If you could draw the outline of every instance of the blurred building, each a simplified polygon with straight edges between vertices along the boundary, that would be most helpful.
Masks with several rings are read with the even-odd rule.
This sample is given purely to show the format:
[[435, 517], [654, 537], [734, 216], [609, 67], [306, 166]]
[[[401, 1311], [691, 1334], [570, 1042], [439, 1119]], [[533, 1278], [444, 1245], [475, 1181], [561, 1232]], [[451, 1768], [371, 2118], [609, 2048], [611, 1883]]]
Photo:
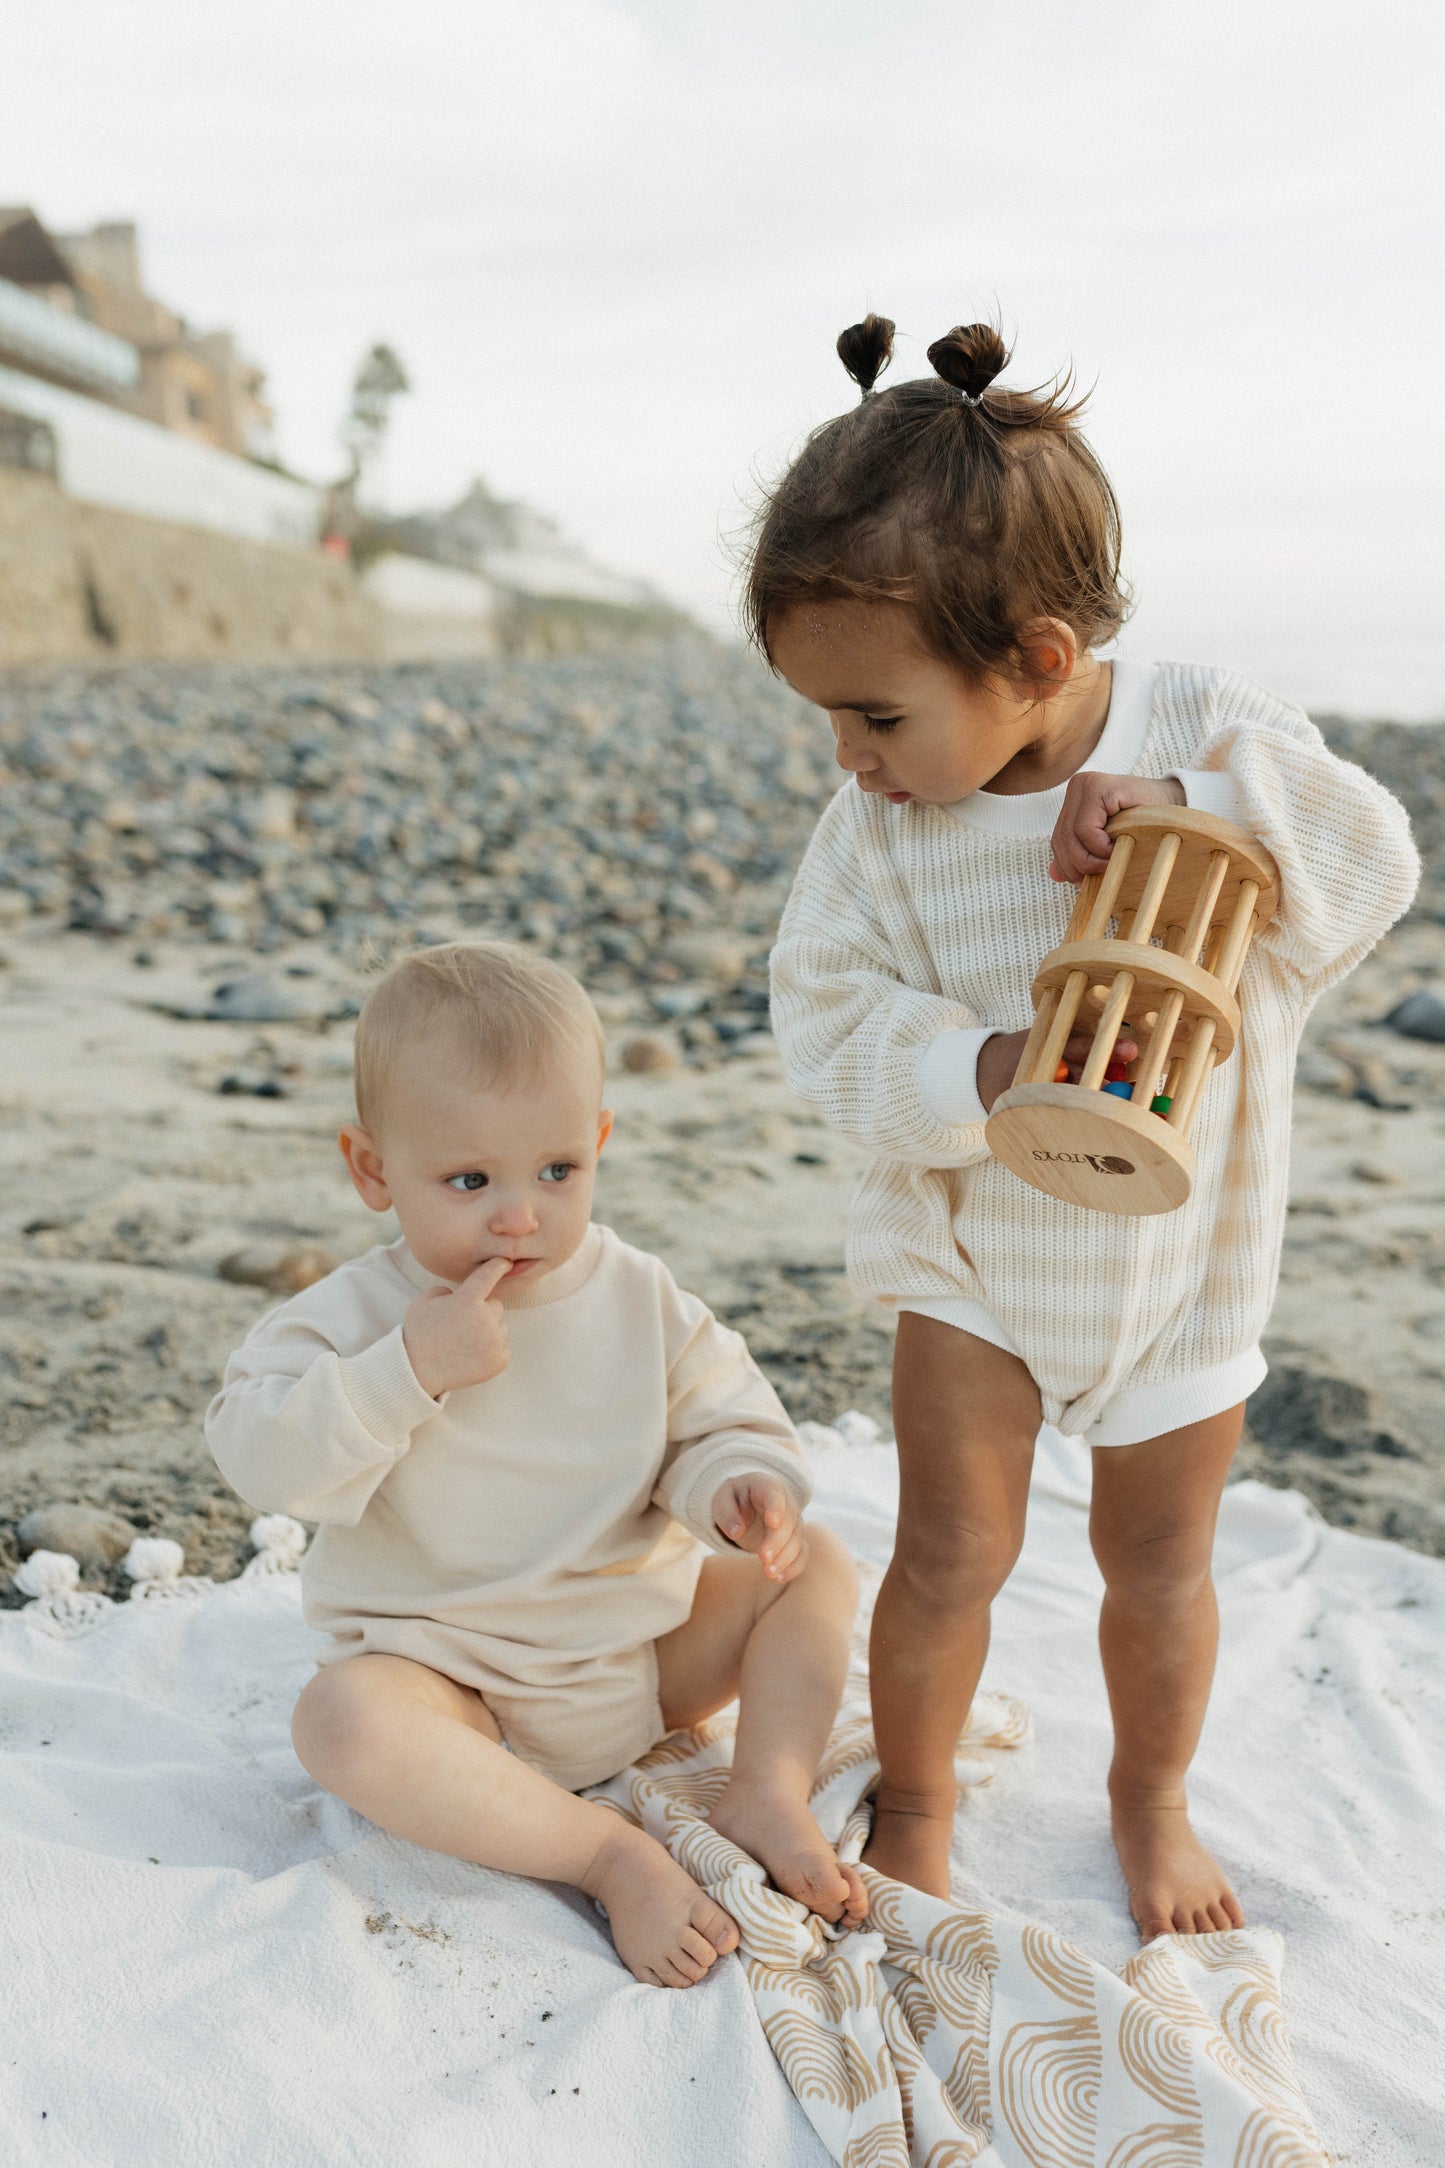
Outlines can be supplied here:
[[195, 332], [182, 317], [145, 290], [135, 225], [128, 222], [101, 223], [82, 233], [52, 234], [29, 207], [0, 207], [0, 363], [107, 403], [220, 451], [257, 461], [274, 455], [273, 416], [264, 396], [264, 373], [241, 355], [229, 331]]

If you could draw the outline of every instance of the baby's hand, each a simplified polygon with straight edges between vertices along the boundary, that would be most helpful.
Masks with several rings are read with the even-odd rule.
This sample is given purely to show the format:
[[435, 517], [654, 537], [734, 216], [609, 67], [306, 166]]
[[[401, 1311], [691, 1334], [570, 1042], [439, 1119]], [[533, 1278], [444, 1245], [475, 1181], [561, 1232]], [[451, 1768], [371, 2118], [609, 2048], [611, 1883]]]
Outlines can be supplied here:
[[416, 1378], [434, 1399], [447, 1392], [491, 1379], [507, 1367], [509, 1352], [505, 1314], [493, 1291], [511, 1268], [507, 1259], [497, 1257], [479, 1265], [456, 1289], [432, 1288], [418, 1296], [407, 1309], [403, 1322], [403, 1341]]
[[720, 1487], [711, 1503], [714, 1522], [720, 1532], [741, 1549], [756, 1554], [769, 1577], [783, 1584], [795, 1578], [806, 1562], [806, 1543], [800, 1511], [790, 1491], [774, 1476], [758, 1473], [736, 1478]]
[[1186, 803], [1184, 787], [1175, 777], [1155, 779], [1080, 771], [1070, 779], [1063, 806], [1052, 834], [1050, 875], [1056, 880], [1079, 884], [1087, 875], [1102, 872], [1114, 845], [1106, 832], [1106, 822], [1116, 813], [1140, 805]]

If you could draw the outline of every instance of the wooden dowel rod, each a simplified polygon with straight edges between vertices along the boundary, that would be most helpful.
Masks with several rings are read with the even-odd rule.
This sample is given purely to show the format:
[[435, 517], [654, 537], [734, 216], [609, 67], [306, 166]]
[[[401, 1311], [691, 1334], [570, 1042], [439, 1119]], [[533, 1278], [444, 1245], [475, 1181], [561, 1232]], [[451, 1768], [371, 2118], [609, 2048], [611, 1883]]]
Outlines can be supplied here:
[[1038, 1078], [1034, 1075], [1033, 1064], [1046, 1038], [1059, 998], [1058, 990], [1050, 989], [1044, 994], [1037, 1007], [1033, 1024], [1020, 1055], [1013, 1080], [1015, 1086], [1034, 1081], [1052, 1081], [1052, 1074], [1045, 1078]]
[[1118, 974], [1100, 1017], [1088, 1057], [1079, 1080], [1081, 1088], [1097, 1090], [1102, 1083], [1105, 1070], [1112, 1056], [1114, 1044], [1135, 983], [1132, 972], [1124, 971]]
[[1215, 967], [1215, 973], [1231, 995], [1235, 992], [1254, 930], [1254, 915], [1259, 892], [1258, 883], [1246, 880], [1241, 886], [1222, 949]]
[[1072, 971], [1060, 992], [1058, 1001], [1038, 1063], [1038, 1072], [1042, 1081], [1051, 1081], [1071, 1032], [1089, 978], [1085, 971]]
[[1134, 839], [1130, 834], [1117, 838], [1080, 938], [1093, 940], [1099, 938], [1108, 922], [1115, 913], [1115, 906], [1135, 849]]
[[1213, 1047], [1216, 1030], [1215, 1019], [1202, 1016], [1196, 1023], [1179, 1082], [1172, 1096], [1172, 1106], [1165, 1120], [1180, 1133], [1188, 1129], [1203, 1083], [1213, 1064]]
[[1066, 942], [1080, 938], [1091, 914], [1101, 881], [1101, 875], [1087, 875], [1080, 885], [1064, 936]]
[[1191, 962], [1197, 962], [1212, 920], [1230, 864], [1229, 853], [1220, 851], [1212, 855], [1209, 868], [1192, 912], [1179, 952]]
[[1156, 1024], [1136, 1065], [1134, 1099], [1147, 1107], [1158, 1089], [1158, 1080], [1167, 1063], [1183, 1007], [1183, 993], [1176, 989], [1167, 995], [1160, 1008]]
[[1180, 848], [1181, 839], [1178, 834], [1170, 832], [1162, 836], [1137, 907], [1132, 919], [1127, 937], [1130, 943], [1145, 944], [1150, 940]]

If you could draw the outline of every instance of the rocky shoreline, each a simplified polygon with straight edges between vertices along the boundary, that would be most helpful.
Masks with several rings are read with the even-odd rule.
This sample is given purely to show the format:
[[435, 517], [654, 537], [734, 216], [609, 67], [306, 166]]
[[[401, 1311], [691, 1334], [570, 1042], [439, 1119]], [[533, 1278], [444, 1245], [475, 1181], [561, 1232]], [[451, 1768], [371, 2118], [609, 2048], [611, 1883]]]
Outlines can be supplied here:
[[[27, 1511], [80, 1501], [111, 1517], [86, 1579], [113, 1587], [121, 1535], [155, 1532], [184, 1542], [189, 1571], [234, 1572], [250, 1517], [209, 1465], [198, 1420], [227, 1352], [308, 1247], [344, 1257], [379, 1236], [343, 1181], [332, 1138], [348, 1107], [349, 1029], [370, 962], [397, 945], [474, 930], [545, 943], [594, 988], [614, 1047], [619, 1125], [599, 1208], [627, 1236], [652, 1246], [745, 1332], [797, 1417], [826, 1420], [851, 1404], [886, 1420], [890, 1330], [848, 1294], [841, 1270], [841, 1227], [860, 1158], [787, 1094], [766, 1031], [766, 954], [793, 871], [834, 778], [826, 729], [747, 657], [697, 642], [628, 655], [449, 666], [140, 668], [34, 674], [0, 687], [0, 993], [6, 1187], [0, 1210], [0, 1580], [8, 1591]], [[1445, 1045], [1381, 1023], [1413, 994], [1417, 1027], [1445, 983], [1445, 729], [1330, 723], [1331, 740], [1406, 798], [1430, 868], [1413, 915], [1312, 1019], [1300, 1071], [1291, 1216], [1266, 1385], [1253, 1403], [1241, 1470], [1305, 1489], [1329, 1518], [1445, 1555], [1445, 1443], [1437, 1437], [1445, 1339]]]

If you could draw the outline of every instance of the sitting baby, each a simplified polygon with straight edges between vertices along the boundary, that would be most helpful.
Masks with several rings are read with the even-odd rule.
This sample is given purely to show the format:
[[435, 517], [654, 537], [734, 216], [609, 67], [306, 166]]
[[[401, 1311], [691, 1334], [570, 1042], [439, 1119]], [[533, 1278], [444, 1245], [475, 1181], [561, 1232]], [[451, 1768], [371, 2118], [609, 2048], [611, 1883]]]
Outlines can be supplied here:
[[641, 1982], [690, 1985], [738, 1941], [736, 1926], [654, 1839], [578, 1793], [740, 1695], [733, 1770], [712, 1822], [766, 1867], [778, 1887], [829, 1919], [859, 1919], [867, 1904], [856, 1870], [840, 1864], [808, 1810], [810, 1787], [841, 1698], [857, 1587], [846, 1551], [826, 1530], [802, 1526], [810, 1485], [792, 1426], [743, 1344], [662, 1266], [590, 1219], [597, 1160], [610, 1132], [598, 1019], [582, 986], [559, 966], [505, 943], [463, 943], [418, 950], [391, 966], [365, 1001], [356, 1034], [357, 1119], [339, 1137], [354, 1186], [371, 1209], [396, 1211], [402, 1237], [346, 1265], [261, 1319], [231, 1359], [205, 1423], [221, 1471], [251, 1505], [320, 1523], [302, 1570], [307, 1619], [329, 1637], [292, 1721], [296, 1752], [316, 1781], [394, 1835], [491, 1868], [572, 1884], [604, 1904], [619, 1955]]

